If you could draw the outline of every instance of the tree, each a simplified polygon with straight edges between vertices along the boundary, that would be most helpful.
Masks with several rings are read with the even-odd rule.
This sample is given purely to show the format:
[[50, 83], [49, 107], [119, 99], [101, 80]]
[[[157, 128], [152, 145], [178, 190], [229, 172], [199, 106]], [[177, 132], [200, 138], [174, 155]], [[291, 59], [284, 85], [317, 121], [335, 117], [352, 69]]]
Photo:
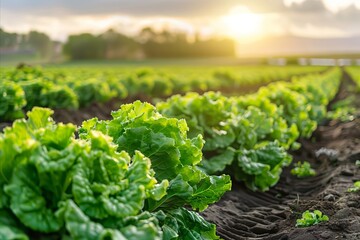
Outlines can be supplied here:
[[140, 45], [133, 39], [127, 36], [114, 31], [114, 30], [110, 29], [109, 30], [101, 35], [100, 34], [101, 39], [103, 39], [105, 46], [105, 58], [110, 59], [115, 59], [134, 58], [136, 54], [140, 49]]
[[17, 45], [17, 41], [18, 35], [15, 33], [11, 33], [5, 32], [1, 27], [0, 30], [0, 47], [2, 48], [13, 47]]
[[92, 35], [93, 34], [86, 33], [78, 35], [73, 35], [69, 36], [68, 40], [64, 46], [63, 49], [64, 53], [70, 57], [72, 59], [80, 60], [81, 59], [99, 59], [104, 58], [105, 54], [105, 43], [103, 39], [101, 37]]
[[164, 30], [160, 32], [155, 32], [151, 27], [146, 27], [140, 32], [139, 37], [142, 43], [143, 50], [148, 58], [172, 58], [187, 57], [185, 58], [194, 57], [231, 57], [235, 56], [235, 44], [233, 40], [228, 39], [224, 39], [220, 40], [216, 39], [200, 40], [199, 36], [196, 37], [194, 42], [189, 42], [186, 33], [182, 32], [172, 32], [168, 30]]
[[35, 31], [30, 31], [27, 37], [27, 43], [30, 47], [35, 49], [36, 51], [40, 53], [41, 56], [48, 56], [51, 50], [51, 39], [46, 34]]

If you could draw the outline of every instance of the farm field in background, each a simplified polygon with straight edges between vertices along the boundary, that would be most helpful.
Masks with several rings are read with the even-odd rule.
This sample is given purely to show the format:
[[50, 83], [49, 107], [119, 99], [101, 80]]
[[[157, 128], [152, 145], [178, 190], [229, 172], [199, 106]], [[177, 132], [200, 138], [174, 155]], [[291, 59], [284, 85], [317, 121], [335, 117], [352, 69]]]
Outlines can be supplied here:
[[325, 70], [327, 67], [306, 67], [296, 66], [280, 67], [270, 66], [222, 67], [206, 66], [184, 67], [178, 66], [148, 67], [100, 65], [80, 67], [76, 65], [71, 67], [32, 67], [24, 65], [17, 68], [1, 68], [2, 93], [4, 97], [2, 101], [3, 106], [0, 117], [4, 121], [12, 120], [23, 116], [22, 112], [31, 109], [35, 106], [49, 107], [56, 109], [75, 109], [87, 107], [94, 103], [103, 103], [111, 101], [129, 102], [138, 99], [150, 101], [171, 96], [175, 94], [183, 94], [190, 91], [200, 92], [213, 91], [220, 91], [227, 94], [245, 94], [273, 81], [290, 80], [293, 76]]

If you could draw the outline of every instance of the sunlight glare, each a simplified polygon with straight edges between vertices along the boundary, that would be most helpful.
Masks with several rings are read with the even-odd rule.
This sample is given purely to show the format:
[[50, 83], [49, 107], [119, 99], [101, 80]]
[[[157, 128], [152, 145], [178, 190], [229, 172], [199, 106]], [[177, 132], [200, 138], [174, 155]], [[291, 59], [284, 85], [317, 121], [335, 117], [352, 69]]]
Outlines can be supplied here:
[[228, 15], [223, 17], [222, 22], [223, 22], [225, 34], [235, 39], [250, 38], [258, 36], [261, 32], [262, 24], [262, 18], [260, 15], [252, 13], [248, 8], [244, 7], [237, 7], [232, 9]]

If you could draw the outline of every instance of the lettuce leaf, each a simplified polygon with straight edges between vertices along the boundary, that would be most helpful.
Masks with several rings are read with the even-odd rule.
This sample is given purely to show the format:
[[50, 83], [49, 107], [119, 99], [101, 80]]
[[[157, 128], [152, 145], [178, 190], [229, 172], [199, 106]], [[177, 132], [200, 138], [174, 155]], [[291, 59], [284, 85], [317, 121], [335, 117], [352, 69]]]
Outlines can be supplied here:
[[24, 230], [24, 226], [21, 226], [20, 224], [15, 217], [10, 211], [4, 209], [0, 209], [0, 239], [17, 240], [28, 240], [29, 238], [25, 232]]
[[36, 173], [36, 169], [30, 165], [25, 165], [21, 164], [15, 169], [17, 174], [14, 174], [11, 180], [10, 184], [6, 185], [4, 189], [6, 194], [10, 197], [10, 207], [12, 211], [21, 222], [26, 226], [34, 230], [47, 233], [52, 232], [59, 231], [63, 224], [62, 219], [57, 217], [57, 204], [59, 200], [52, 196], [50, 192], [47, 192], [39, 186], [39, 177]]
[[150, 159], [144, 157], [140, 152], [136, 151], [132, 159], [126, 152], [117, 153], [114, 144], [110, 144], [111, 138], [105, 136], [99, 132], [90, 132], [91, 150], [80, 158], [73, 171], [73, 180], [72, 191], [75, 201], [84, 212], [87, 215], [93, 218], [101, 219], [106, 218], [111, 216], [120, 218], [128, 216], [134, 216], [143, 208], [145, 199], [150, 196], [156, 199], [162, 198], [166, 193], [166, 187], [168, 184], [166, 180], [160, 185], [156, 185], [157, 180], [153, 177], [154, 173], [151, 167]]
[[117, 219], [108, 220], [108, 222], [97, 222], [93, 221], [84, 213], [81, 210], [72, 200], [63, 203], [64, 213], [64, 218], [66, 222], [66, 228], [73, 239], [101, 239], [138, 240], [149, 240], [151, 239], [158, 240], [162, 239], [162, 232], [159, 228], [157, 219], [153, 217], [148, 213], [144, 213], [137, 216], [123, 219], [121, 221], [117, 221]]
[[263, 191], [267, 190], [278, 182], [283, 167], [288, 166], [291, 162], [291, 156], [276, 142], [265, 143], [255, 147], [254, 149], [248, 150], [239, 150], [237, 153], [237, 160], [232, 169], [231, 170], [235, 178], [244, 182], [246, 186], [253, 190], [259, 190]]
[[191, 240], [196, 240], [200, 239], [204, 240], [215, 239], [220, 239], [216, 234], [216, 229], [215, 225], [210, 223], [206, 221], [198, 214], [194, 212], [189, 211], [184, 208], [179, 208], [174, 210], [162, 212], [164, 211], [158, 211], [155, 215], [159, 221], [164, 233], [163, 239], [166, 240], [184, 239]]

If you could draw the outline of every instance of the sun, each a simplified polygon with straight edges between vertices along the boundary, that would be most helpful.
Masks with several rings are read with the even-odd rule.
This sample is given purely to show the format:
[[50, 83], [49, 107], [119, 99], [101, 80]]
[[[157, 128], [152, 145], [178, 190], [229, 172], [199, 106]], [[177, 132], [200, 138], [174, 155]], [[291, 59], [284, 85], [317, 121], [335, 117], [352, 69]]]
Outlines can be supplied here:
[[236, 7], [230, 11], [230, 13], [222, 18], [222, 24], [224, 28], [224, 33], [230, 37], [237, 39], [241, 39], [252, 38], [260, 35], [262, 28], [262, 17], [258, 14], [252, 13], [248, 8], [244, 7]]

